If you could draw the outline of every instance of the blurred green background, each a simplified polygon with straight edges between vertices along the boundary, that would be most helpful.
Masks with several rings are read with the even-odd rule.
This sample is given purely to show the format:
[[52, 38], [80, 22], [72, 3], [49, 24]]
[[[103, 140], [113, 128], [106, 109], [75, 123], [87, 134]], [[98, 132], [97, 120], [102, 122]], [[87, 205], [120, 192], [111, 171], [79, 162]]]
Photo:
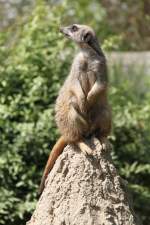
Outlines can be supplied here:
[[[48, 155], [59, 135], [54, 119], [54, 106], [58, 91], [68, 73], [71, 62], [76, 50], [76, 46], [72, 43], [61, 36], [58, 31], [60, 24], [81, 23], [90, 25], [95, 29], [103, 49], [107, 54], [108, 62], [110, 51], [146, 51], [150, 50], [150, 2], [147, 0], [124, 1], [118, 0], [93, 0], [65, 1], [57, 0], [45, 1], [39, 0], [35, 1], [11, 0], [0, 1], [0, 172], [0, 224], [15, 225], [19, 225], [24, 224], [30, 217], [35, 207], [37, 199], [37, 190]], [[119, 60], [112, 64], [114, 65], [109, 66], [110, 88], [109, 98], [113, 113], [113, 129], [110, 139], [113, 145], [112, 157], [115, 164], [118, 169], [121, 176], [128, 181], [128, 184], [132, 194], [135, 210], [142, 220], [144, 225], [150, 225], [150, 103], [150, 77], [147, 70], [137, 62], [125, 69]]]

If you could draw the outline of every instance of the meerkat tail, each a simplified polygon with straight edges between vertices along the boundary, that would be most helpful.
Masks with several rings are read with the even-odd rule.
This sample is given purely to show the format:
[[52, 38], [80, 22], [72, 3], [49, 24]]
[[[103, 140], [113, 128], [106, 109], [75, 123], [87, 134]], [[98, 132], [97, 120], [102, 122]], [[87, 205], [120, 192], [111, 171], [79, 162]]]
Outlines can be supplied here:
[[61, 136], [56, 143], [53, 148], [50, 154], [44, 170], [44, 171], [41, 181], [38, 193], [39, 193], [39, 195], [43, 192], [45, 184], [45, 181], [49, 173], [53, 167], [55, 163], [55, 162], [60, 154], [61, 154], [64, 148], [67, 144], [67, 143], [64, 138], [65, 137]]
[[92, 150], [88, 145], [83, 142], [78, 142], [77, 145], [85, 155], [92, 155]]

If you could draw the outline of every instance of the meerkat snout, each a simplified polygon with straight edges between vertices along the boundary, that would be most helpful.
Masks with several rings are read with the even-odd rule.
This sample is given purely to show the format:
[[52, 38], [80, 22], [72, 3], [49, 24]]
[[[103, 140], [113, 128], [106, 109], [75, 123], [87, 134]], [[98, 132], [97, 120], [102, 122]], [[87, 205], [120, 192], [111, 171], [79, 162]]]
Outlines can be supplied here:
[[71, 32], [69, 28], [70, 27], [60, 27], [59, 31], [67, 37], [71, 37]]

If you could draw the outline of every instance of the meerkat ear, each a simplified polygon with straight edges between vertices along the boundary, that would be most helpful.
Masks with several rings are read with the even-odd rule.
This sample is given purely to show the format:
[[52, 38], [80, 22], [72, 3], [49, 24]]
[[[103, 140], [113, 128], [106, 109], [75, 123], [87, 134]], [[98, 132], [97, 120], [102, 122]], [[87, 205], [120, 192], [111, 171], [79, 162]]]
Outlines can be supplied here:
[[92, 36], [91, 32], [88, 32], [84, 33], [82, 37], [82, 41], [87, 43], [91, 40]]

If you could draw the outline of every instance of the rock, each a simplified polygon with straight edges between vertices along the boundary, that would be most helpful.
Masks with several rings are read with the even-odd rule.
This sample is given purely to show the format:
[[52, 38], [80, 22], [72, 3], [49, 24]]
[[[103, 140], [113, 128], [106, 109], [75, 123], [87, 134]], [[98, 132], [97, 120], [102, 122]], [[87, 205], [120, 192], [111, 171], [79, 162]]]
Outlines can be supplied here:
[[110, 149], [101, 149], [100, 142], [95, 138], [93, 138], [87, 142], [93, 150], [93, 156], [85, 156], [75, 145], [68, 145], [64, 150], [57, 160], [46, 181], [46, 186], [37, 204], [35, 211], [27, 225], [139, 225], [140, 223], [136, 217], [132, 208], [131, 200], [128, 193], [125, 182], [118, 174], [116, 169], [113, 164], [110, 155]]

